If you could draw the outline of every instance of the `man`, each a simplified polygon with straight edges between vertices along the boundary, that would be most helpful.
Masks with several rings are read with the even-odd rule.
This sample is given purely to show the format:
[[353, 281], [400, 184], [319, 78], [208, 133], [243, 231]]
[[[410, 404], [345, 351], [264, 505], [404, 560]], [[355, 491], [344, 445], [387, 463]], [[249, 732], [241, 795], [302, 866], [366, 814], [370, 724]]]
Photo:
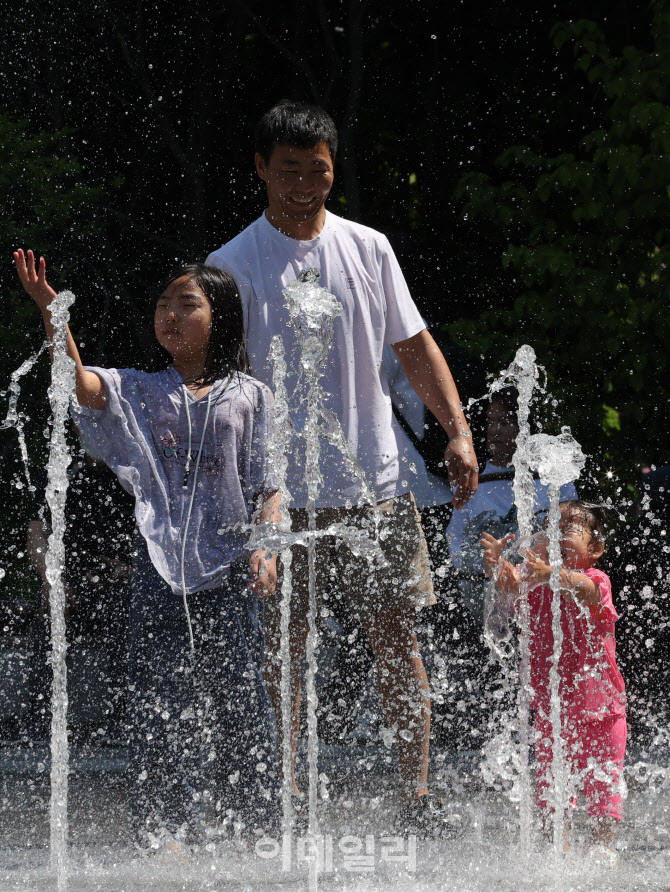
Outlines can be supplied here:
[[[301, 103], [282, 102], [263, 115], [256, 130], [256, 169], [267, 188], [268, 208], [256, 222], [207, 258], [207, 262], [232, 274], [241, 292], [253, 374], [271, 385], [270, 343], [274, 334], [282, 334], [289, 358], [295, 345], [281, 289], [307, 267], [321, 270], [320, 284], [340, 300], [344, 312], [335, 320], [332, 350], [322, 378], [323, 388], [389, 526], [384, 548], [392, 569], [371, 577], [369, 566], [345, 549], [320, 544], [319, 575], [322, 585], [332, 576], [351, 610], [357, 612], [375, 656], [379, 686], [387, 727], [394, 730], [405, 804], [400, 820], [403, 829], [430, 833], [441, 818], [429, 796], [427, 782], [430, 717], [428, 684], [414, 629], [415, 609], [434, 603], [426, 546], [415, 505], [399, 477], [398, 448], [392, 424], [393, 413], [382, 361], [383, 345], [391, 343], [412, 386], [450, 436], [445, 456], [455, 490], [453, 506], [460, 509], [477, 489], [477, 466], [470, 434], [449, 369], [424, 325], [386, 238], [370, 229], [335, 216], [324, 208], [332, 185], [337, 143], [336, 125], [324, 110]], [[321, 459], [323, 481], [319, 497], [319, 527], [337, 521], [360, 526], [364, 521], [360, 490], [336, 449], [324, 442]], [[307, 632], [305, 548], [294, 549], [291, 649], [294, 719], [293, 748], [297, 739], [301, 669]], [[292, 452], [288, 483], [292, 496], [293, 526], [305, 525], [304, 445]], [[268, 609], [269, 687], [279, 715], [279, 627], [276, 602]], [[295, 431], [301, 431], [306, 409], [296, 397], [290, 407]], [[287, 391], [295, 391], [289, 378]]]

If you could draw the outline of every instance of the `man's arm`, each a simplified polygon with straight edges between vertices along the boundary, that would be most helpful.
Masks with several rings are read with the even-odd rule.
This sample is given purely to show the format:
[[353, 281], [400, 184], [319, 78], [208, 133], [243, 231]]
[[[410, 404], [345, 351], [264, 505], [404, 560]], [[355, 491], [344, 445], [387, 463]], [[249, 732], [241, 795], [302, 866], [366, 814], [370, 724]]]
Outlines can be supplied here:
[[453, 504], [456, 509], [463, 507], [476, 491], [478, 484], [478, 465], [472, 442], [470, 430], [462, 410], [456, 386], [444, 356], [428, 331], [424, 329], [412, 337], [392, 345], [407, 377], [416, 393], [441, 424], [450, 440], [444, 454], [450, 483], [455, 490]]

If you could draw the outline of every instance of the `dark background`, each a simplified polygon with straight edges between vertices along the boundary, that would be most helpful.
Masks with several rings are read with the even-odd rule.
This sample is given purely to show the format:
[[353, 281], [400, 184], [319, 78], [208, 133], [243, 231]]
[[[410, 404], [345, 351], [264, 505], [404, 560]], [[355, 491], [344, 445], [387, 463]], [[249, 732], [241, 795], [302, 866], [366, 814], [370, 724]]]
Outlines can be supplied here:
[[[528, 336], [546, 367], [559, 405], [549, 407], [553, 422], [565, 419], [593, 457], [588, 486], [621, 499], [631, 497], [642, 465], [667, 462], [667, 389], [662, 368], [649, 367], [628, 386], [628, 359], [617, 356], [618, 309], [607, 311], [613, 334], [590, 374], [579, 375], [599, 336], [604, 296], [596, 309], [561, 307], [569, 335], [554, 321], [542, 328], [556, 302], [555, 282], [533, 283], [533, 300], [518, 321], [512, 310], [530, 287], [500, 260], [508, 242], [527, 238], [523, 224], [512, 235], [494, 216], [464, 214], [463, 174], [478, 172], [499, 186], [513, 175], [495, 162], [507, 147], [524, 143], [545, 158], [575, 151], [585, 134], [612, 123], [612, 96], [586, 71], [575, 68], [574, 39], [557, 48], [551, 29], [561, 20], [594, 20], [614, 57], [630, 45], [647, 54], [670, 34], [667, 4], [602, 0], [529, 4], [380, 0], [256, 0], [184, 0], [92, 2], [32, 0], [13, 12], [6, 6], [0, 46], [0, 197], [2, 201], [0, 277], [0, 384], [42, 340], [40, 318], [16, 285], [10, 255], [15, 246], [33, 247], [47, 257], [52, 283], [77, 294], [73, 327], [86, 362], [118, 366], [141, 365], [146, 302], [175, 261], [203, 258], [254, 220], [264, 209], [264, 194], [253, 168], [253, 125], [262, 112], [281, 97], [322, 103], [334, 116], [342, 137], [329, 209], [387, 232], [396, 248], [419, 307], [434, 325], [446, 326], [481, 360], [485, 372], [497, 374]], [[12, 488], [22, 479], [14, 430], [0, 433], [4, 514], [2, 542], [11, 579], [19, 580], [24, 523], [31, 512], [29, 492]], [[47, 365], [44, 360], [25, 384], [22, 402], [32, 463], [46, 462]], [[641, 354], [655, 337], [654, 356], [669, 346], [653, 316], [627, 327], [630, 357]], [[654, 312], [667, 314], [667, 283], [653, 292]], [[663, 198], [662, 174], [639, 189]], [[630, 248], [633, 265], [653, 248]], [[614, 366], [622, 373], [614, 383], [606, 376]], [[668, 95], [655, 98], [668, 113]]]

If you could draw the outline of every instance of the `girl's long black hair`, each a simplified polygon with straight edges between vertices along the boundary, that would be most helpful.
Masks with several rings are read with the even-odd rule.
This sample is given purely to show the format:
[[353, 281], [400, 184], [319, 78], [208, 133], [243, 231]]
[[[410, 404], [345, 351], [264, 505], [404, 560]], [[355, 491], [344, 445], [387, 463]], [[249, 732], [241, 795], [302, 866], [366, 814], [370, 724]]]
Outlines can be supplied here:
[[209, 344], [202, 377], [196, 382], [203, 386], [211, 386], [214, 382], [237, 374], [250, 372], [250, 363], [246, 345], [242, 304], [238, 289], [233, 277], [215, 267], [199, 263], [186, 263], [172, 270], [149, 307], [152, 338], [150, 362], [152, 369], [164, 367], [171, 362], [170, 355], [158, 343], [153, 332], [153, 323], [156, 301], [172, 283], [181, 278], [186, 277], [194, 281], [209, 300], [212, 312], [212, 323]]

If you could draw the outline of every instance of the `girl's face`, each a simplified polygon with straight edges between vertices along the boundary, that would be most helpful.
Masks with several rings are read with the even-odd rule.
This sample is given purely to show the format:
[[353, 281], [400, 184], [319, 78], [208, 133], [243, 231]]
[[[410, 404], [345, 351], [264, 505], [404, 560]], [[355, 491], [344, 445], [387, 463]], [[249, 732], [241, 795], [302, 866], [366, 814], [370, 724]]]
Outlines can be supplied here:
[[563, 515], [560, 522], [561, 538], [560, 542], [563, 561], [567, 569], [580, 571], [591, 568], [602, 554], [604, 547], [592, 534], [585, 524], [577, 518]]
[[[559, 524], [560, 538], [560, 546], [563, 564], [568, 570], [582, 571], [593, 567], [604, 552], [604, 544], [594, 537], [584, 522], [562, 508]], [[543, 560], [548, 561], [548, 547], [549, 543], [545, 519], [545, 525], [541, 531], [536, 534], [533, 540], [533, 549]]]
[[212, 322], [212, 308], [209, 300], [203, 291], [192, 278], [185, 276], [170, 283], [158, 300], [155, 308], [154, 325], [156, 337], [161, 346], [169, 353], [173, 360], [205, 360], [210, 339]]

